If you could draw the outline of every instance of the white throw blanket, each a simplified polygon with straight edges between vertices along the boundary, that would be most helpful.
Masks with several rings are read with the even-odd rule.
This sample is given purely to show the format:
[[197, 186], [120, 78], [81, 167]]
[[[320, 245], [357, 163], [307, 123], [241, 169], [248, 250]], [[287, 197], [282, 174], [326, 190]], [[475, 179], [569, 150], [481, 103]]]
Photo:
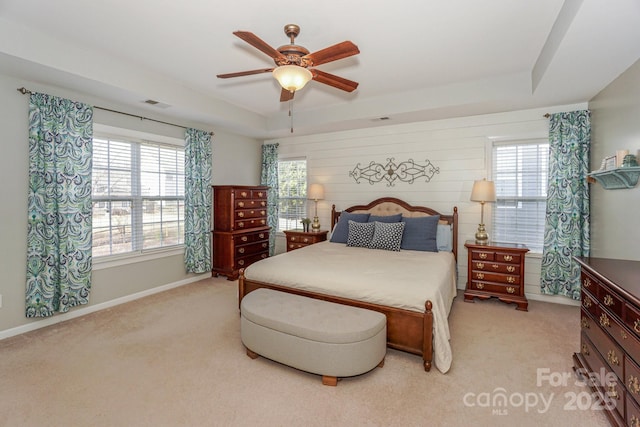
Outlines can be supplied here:
[[344, 244], [326, 241], [262, 260], [247, 267], [245, 277], [249, 279], [376, 304], [420, 312], [425, 312], [425, 301], [430, 300], [433, 305], [434, 364], [443, 374], [449, 370], [452, 361], [448, 317], [456, 291], [456, 269], [455, 258], [451, 252], [430, 252], [402, 250], [397, 252], [355, 247], [348, 247]]

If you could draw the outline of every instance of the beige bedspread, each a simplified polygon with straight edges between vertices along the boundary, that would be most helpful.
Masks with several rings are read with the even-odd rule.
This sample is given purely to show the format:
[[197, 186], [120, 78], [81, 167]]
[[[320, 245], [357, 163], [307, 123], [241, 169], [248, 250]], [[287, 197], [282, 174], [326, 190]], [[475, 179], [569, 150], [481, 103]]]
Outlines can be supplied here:
[[452, 359], [449, 328], [447, 320], [456, 291], [456, 268], [454, 255], [449, 252], [428, 252], [403, 250], [399, 252], [353, 247], [348, 247], [344, 244], [326, 241], [262, 260], [247, 267], [244, 274], [247, 279], [270, 283], [382, 305], [420, 312], [424, 312], [425, 301], [430, 300], [433, 305], [434, 364], [443, 374], [449, 370]]

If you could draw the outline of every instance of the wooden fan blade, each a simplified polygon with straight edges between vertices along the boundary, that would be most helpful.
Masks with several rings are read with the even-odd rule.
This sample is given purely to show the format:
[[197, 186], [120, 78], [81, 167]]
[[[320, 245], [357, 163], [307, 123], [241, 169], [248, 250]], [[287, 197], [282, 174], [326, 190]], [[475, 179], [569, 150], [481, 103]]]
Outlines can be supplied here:
[[283, 102], [288, 101], [294, 98], [294, 94], [295, 92], [290, 91], [286, 89], [282, 88], [280, 99], [280, 102]]
[[313, 75], [312, 79], [320, 83], [326, 84], [333, 87], [349, 92], [353, 91], [357, 88], [359, 83], [350, 80], [328, 73], [315, 69], [310, 70]]
[[217, 77], [225, 79], [226, 78], [230, 78], [244, 76], [263, 73], [272, 72], [274, 68], [269, 68], [265, 69], [261, 69], [246, 71], [233, 73], [223, 74], [218, 74]]
[[250, 32], [241, 31], [237, 31], [232, 33], [246, 42], [269, 56], [275, 60], [276, 59], [286, 60], [286, 57], [281, 53], [258, 37], [254, 34]]
[[358, 47], [350, 41], [345, 41], [343, 42], [309, 54], [302, 57], [302, 59], [306, 59], [310, 61], [309, 66], [315, 66], [334, 61], [358, 54], [360, 53]]

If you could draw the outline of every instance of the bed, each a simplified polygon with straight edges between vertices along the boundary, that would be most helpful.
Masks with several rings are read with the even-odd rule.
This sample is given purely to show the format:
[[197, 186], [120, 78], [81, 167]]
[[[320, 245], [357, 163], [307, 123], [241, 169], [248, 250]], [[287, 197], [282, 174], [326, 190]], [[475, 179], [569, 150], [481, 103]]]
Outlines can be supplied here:
[[[452, 214], [442, 214], [428, 207], [414, 206], [396, 198], [384, 197], [365, 205], [352, 206], [339, 212], [332, 208], [332, 238], [337, 240], [318, 243], [259, 261], [239, 272], [239, 300], [257, 288], [267, 288], [381, 312], [387, 316], [387, 347], [422, 356], [424, 369], [429, 372], [433, 363], [443, 374], [449, 370], [452, 360], [451, 348], [449, 342], [448, 316], [456, 293], [456, 281], [458, 215], [455, 206]], [[427, 216], [438, 223], [438, 246], [441, 231], [448, 232], [449, 246], [438, 251], [410, 250], [382, 250], [350, 246], [339, 241], [340, 215], [346, 211], [345, 219], [368, 214], [377, 220], [401, 214], [405, 222], [426, 220]], [[349, 221], [349, 227], [356, 225]]]

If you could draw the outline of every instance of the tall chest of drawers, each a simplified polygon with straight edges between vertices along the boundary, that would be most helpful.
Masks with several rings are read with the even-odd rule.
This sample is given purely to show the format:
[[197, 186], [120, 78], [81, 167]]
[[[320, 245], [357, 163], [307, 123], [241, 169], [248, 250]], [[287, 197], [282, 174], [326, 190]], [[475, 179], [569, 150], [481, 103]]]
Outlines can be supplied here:
[[222, 275], [226, 276], [230, 280], [236, 280], [239, 275], [239, 270], [248, 266], [254, 262], [268, 257], [269, 249], [269, 228], [267, 224], [267, 186], [213, 186], [213, 215], [214, 221], [213, 238], [212, 271], [213, 276]]
[[619, 426], [640, 426], [640, 261], [617, 260], [613, 259], [574, 257], [581, 267], [581, 287], [580, 352], [573, 354], [574, 368], [579, 376], [587, 380], [592, 389], [608, 409], [606, 413], [612, 425]]
[[517, 310], [528, 311], [528, 302], [524, 293], [525, 255], [530, 250], [524, 245], [518, 244], [491, 242], [484, 244], [480, 244], [473, 241], [468, 241], [464, 244], [468, 251], [468, 277], [464, 297], [465, 302], [473, 302], [474, 298], [485, 299], [495, 297], [506, 303], [515, 303]]

